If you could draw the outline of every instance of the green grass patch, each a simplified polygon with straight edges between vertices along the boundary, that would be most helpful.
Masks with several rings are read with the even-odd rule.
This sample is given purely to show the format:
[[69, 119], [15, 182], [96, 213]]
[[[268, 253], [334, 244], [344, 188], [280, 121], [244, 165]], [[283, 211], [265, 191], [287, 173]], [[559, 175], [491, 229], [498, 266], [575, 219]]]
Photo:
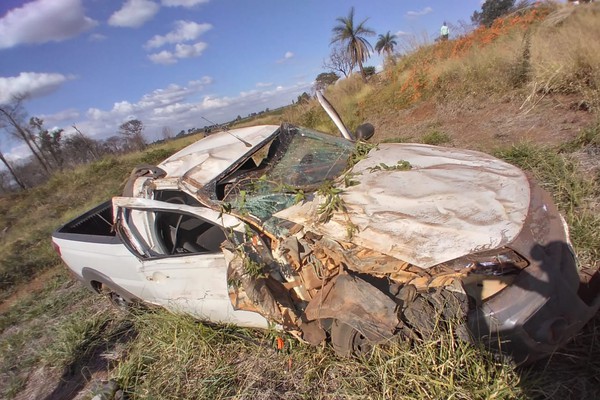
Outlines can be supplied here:
[[153, 165], [157, 164], [161, 162], [176, 152], [169, 148], [160, 148], [146, 151], [141, 158], [141, 162]]
[[71, 315], [59, 325], [53, 327], [51, 335], [54, 339], [47, 348], [44, 349], [41, 356], [44, 363], [53, 366], [64, 366], [76, 364], [80, 360], [86, 358], [97, 346], [99, 342], [103, 341], [103, 334], [113, 316], [110, 311], [103, 310], [89, 316], [89, 311], [81, 309]]
[[447, 134], [438, 130], [433, 130], [427, 133], [422, 137], [420, 141], [425, 144], [432, 145], [442, 145], [451, 143], [452, 141], [451, 137]]
[[[43, 289], [32, 292], [22, 298], [11, 307], [0, 315], [0, 374], [0, 398], [12, 398], [25, 387], [30, 372], [39, 366], [48, 350], [56, 345], [56, 333], [65, 322], [72, 316], [70, 311], [76, 309], [81, 310], [77, 313], [81, 320], [85, 321], [93, 304], [93, 300], [88, 291], [79, 285], [74, 285], [65, 272], [49, 277]], [[64, 366], [57, 358], [55, 366], [59, 368]]]
[[585, 265], [592, 265], [600, 259], [600, 217], [594, 205], [600, 195], [598, 184], [592, 177], [582, 174], [571, 155], [560, 153], [554, 148], [537, 147], [526, 143], [522, 143], [509, 148], [496, 151], [495, 155], [532, 173], [543, 188], [551, 193], [555, 202], [563, 214], [571, 229], [571, 238], [581, 262]]

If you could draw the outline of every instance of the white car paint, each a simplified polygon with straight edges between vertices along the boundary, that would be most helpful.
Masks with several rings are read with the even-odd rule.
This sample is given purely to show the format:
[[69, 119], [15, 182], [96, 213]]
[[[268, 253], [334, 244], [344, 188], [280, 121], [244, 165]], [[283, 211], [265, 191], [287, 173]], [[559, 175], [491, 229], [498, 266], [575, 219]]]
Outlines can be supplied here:
[[[158, 165], [162, 169], [167, 173], [166, 179], [173, 178], [181, 178], [185, 175], [188, 179], [192, 180], [197, 187], [201, 187], [212, 180], [259, 144], [272, 135], [280, 128], [276, 125], [265, 125], [232, 130], [229, 134], [225, 132], [213, 134], [179, 151]], [[234, 136], [238, 137], [253, 146], [248, 147]]]
[[[144, 300], [151, 299], [152, 303], [163, 306], [171, 311], [188, 313], [200, 319], [249, 327], [266, 328], [270, 325], [264, 317], [257, 313], [233, 309], [229, 298], [227, 286], [227, 266], [223, 252], [210, 252], [212, 253], [171, 255], [160, 257], [149, 257], [141, 260], [139, 271], [145, 282]], [[143, 248], [147, 247], [158, 251], [156, 240], [153, 236], [155, 211], [172, 211], [186, 213], [225, 229], [244, 231], [237, 219], [228, 215], [222, 215], [210, 209], [179, 204], [168, 203], [150, 199], [117, 197], [113, 198], [114, 222], [120, 221], [122, 227], [129, 232], [127, 236], [131, 238], [141, 238], [146, 243], [137, 243], [138, 253], [144, 253]], [[134, 212], [136, 217], [127, 222], [121, 218], [125, 209]], [[127, 289], [120, 281], [115, 280], [116, 284]], [[133, 234], [134, 229], [138, 234]]]

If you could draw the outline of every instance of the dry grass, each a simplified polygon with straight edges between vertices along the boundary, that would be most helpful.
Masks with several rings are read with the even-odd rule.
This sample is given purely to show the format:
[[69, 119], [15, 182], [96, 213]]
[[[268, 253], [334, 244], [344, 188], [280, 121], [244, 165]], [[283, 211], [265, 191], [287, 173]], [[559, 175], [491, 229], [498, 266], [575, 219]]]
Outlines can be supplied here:
[[[490, 28], [480, 27], [468, 34], [451, 41], [432, 44], [416, 42], [411, 46], [415, 49], [400, 58], [395, 66], [388, 66], [382, 75], [384, 82], [375, 93], [365, 98], [369, 113], [377, 113], [382, 109], [399, 109], [406, 108], [421, 100], [432, 97], [441, 102], [455, 102], [461, 99], [476, 97], [483, 101], [490, 96], [515, 98], [525, 102], [528, 107], [534, 106], [539, 99], [549, 93], [566, 93], [578, 96], [582, 109], [597, 110], [600, 106], [600, 45], [600, 5], [579, 6], [574, 12], [563, 13], [567, 5], [547, 4], [497, 20]], [[559, 23], [543, 23], [551, 13], [567, 14]]]
[[600, 4], [592, 4], [576, 8], [568, 16], [558, 23], [552, 24], [543, 24], [537, 28], [535, 33], [532, 37], [532, 44], [531, 61], [533, 73], [532, 86], [538, 88], [542, 93], [555, 92], [579, 94], [586, 107], [597, 109], [600, 105], [600, 41], [594, 38], [600, 37]]
[[401, 398], [435, 399], [452, 397], [458, 399], [501, 398], [514, 398], [523, 396], [519, 376], [512, 368], [494, 361], [490, 355], [464, 343], [454, 340], [451, 333], [441, 331], [435, 340], [410, 342], [393, 342], [378, 348], [369, 357], [361, 359], [341, 359], [335, 356], [329, 348], [311, 348], [288, 339], [286, 350], [279, 352], [275, 350], [271, 335], [260, 332], [227, 327], [208, 327], [188, 318], [161, 311], [136, 318], [135, 323], [140, 339], [131, 345], [127, 360], [119, 365], [115, 376], [132, 399], [158, 398], [169, 399], [192, 398], [287, 399], [370, 398], [376, 399]]

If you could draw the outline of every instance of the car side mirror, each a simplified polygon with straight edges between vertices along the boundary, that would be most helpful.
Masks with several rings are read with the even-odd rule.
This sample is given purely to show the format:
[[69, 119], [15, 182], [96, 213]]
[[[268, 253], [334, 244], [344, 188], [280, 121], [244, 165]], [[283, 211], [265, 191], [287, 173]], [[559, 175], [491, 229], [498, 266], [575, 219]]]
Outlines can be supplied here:
[[374, 134], [375, 130], [374, 126], [370, 123], [363, 123], [357, 127], [354, 133], [355, 140], [361, 140], [366, 141], [370, 139]]

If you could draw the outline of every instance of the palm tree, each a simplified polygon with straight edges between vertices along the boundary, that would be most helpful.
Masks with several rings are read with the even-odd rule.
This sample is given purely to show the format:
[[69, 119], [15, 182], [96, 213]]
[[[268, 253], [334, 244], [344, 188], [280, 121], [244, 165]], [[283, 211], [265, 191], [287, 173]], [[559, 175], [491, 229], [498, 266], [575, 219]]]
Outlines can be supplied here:
[[385, 53], [388, 60], [391, 60], [392, 63], [395, 64], [395, 62], [392, 55], [394, 48], [397, 44], [396, 40], [396, 35], [392, 34], [388, 31], [385, 35], [380, 34], [378, 37], [378, 40], [375, 46], [375, 49], [380, 55], [382, 51]]
[[332, 28], [333, 36], [330, 44], [340, 42], [350, 56], [352, 64], [352, 69], [357, 63], [363, 79], [366, 83], [366, 75], [362, 65], [369, 57], [369, 50], [372, 50], [372, 45], [362, 36], [371, 36], [376, 33], [372, 30], [364, 26], [368, 18], [364, 20], [355, 26], [354, 21], [354, 7], [352, 7], [347, 18], [340, 17], [335, 20], [340, 23]]

